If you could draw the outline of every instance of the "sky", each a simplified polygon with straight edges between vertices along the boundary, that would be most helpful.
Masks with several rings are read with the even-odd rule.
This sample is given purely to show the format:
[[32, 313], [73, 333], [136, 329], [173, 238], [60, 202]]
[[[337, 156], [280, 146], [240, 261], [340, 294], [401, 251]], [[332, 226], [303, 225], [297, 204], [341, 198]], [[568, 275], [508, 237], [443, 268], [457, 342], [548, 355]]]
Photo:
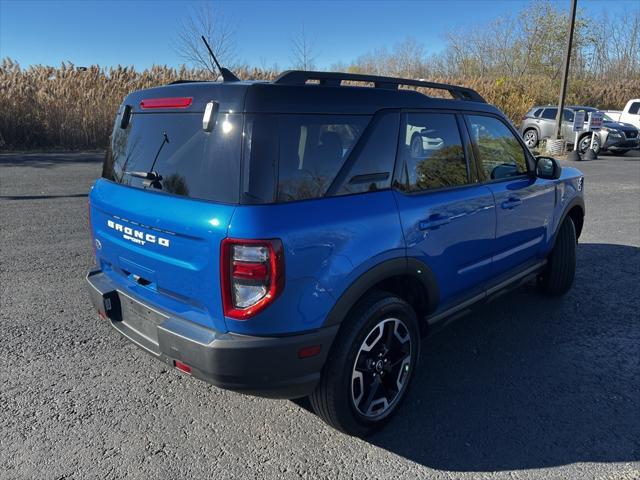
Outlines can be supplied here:
[[[195, 7], [207, 3], [222, 13], [235, 27], [235, 40], [238, 62], [254, 66], [288, 68], [292, 62], [292, 39], [298, 35], [303, 26], [316, 54], [316, 66], [325, 69], [338, 62], [348, 62], [379, 47], [390, 47], [410, 36], [422, 44], [428, 53], [440, 52], [444, 46], [444, 34], [449, 31], [462, 31], [479, 23], [485, 23], [505, 13], [517, 14], [532, 2], [517, 0], [455, 0], [439, 1], [433, 0], [303, 1], [238, 0], [234, 1], [120, 0], [0, 0], [0, 58], [11, 57], [24, 67], [34, 64], [58, 65], [63, 61], [69, 61], [78, 66], [96, 64], [107, 66], [122, 64], [145, 68], [155, 64], [177, 66], [184, 62], [172, 47], [182, 19]], [[579, 0], [578, 5], [590, 14], [601, 14], [603, 7], [618, 12], [637, 7], [638, 0]], [[568, 10], [570, 0], [558, 0], [556, 4]]]

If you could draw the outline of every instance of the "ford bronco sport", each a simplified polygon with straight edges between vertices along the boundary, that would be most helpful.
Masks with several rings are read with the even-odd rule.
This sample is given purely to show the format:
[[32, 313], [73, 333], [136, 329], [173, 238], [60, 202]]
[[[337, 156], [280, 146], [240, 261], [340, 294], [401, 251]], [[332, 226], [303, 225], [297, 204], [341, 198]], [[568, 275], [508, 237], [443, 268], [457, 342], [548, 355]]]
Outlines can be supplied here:
[[[555, 296], [567, 293], [574, 279], [576, 243], [584, 224], [583, 174], [548, 157], [534, 157], [502, 113], [471, 89], [446, 84], [354, 74], [290, 71], [271, 82], [182, 82], [129, 94], [119, 108], [102, 174], [91, 189], [89, 211], [96, 263], [87, 276], [91, 299], [100, 317], [139, 347], [185, 373], [226, 389], [275, 398], [309, 398], [312, 407], [327, 423], [349, 434], [364, 435], [385, 423], [401, 404], [418, 363], [421, 339], [435, 323], [535, 277], [542, 291]], [[452, 99], [434, 98], [400, 85], [450, 92]]]

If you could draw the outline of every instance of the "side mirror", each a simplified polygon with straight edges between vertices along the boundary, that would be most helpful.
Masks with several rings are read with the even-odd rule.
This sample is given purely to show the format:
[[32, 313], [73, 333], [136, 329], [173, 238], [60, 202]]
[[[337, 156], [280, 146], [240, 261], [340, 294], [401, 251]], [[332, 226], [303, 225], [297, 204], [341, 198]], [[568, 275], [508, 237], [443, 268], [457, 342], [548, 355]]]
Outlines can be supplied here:
[[536, 159], [536, 176], [540, 178], [547, 179], [556, 179], [560, 178], [562, 168], [561, 167], [557, 160], [551, 157], [539, 156]]

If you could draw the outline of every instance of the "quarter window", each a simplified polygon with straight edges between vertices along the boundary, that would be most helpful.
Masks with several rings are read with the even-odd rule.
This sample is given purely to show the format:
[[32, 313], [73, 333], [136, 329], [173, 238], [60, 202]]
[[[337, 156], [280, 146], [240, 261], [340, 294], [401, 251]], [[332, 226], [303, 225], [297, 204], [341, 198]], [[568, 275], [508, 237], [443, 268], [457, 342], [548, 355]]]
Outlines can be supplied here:
[[352, 156], [347, 162], [354, 162], [349, 166], [349, 170], [337, 193], [339, 195], [369, 192], [390, 188], [392, 174], [395, 162], [400, 114], [396, 112], [379, 113], [373, 120], [367, 131], [360, 141], [363, 147], [354, 150]]
[[399, 149], [402, 161], [400, 170], [397, 174], [396, 184], [399, 189], [411, 192], [457, 186], [469, 183], [467, 165], [458, 126], [454, 115], [450, 114], [430, 113], [408, 113], [403, 116]]
[[511, 177], [527, 173], [527, 164], [524, 149], [512, 131], [499, 119], [487, 116], [473, 116], [468, 116], [471, 137], [476, 149], [479, 168], [479, 174], [482, 180], [487, 181]]
[[[244, 159], [245, 163], [243, 187], [243, 200], [249, 203], [269, 203], [273, 201], [282, 202], [323, 197], [371, 118], [367, 116], [339, 115], [250, 115], [246, 129]], [[275, 183], [275, 192], [272, 187]]]
[[359, 117], [347, 116], [343, 117], [290, 115], [282, 117], [280, 121], [280, 150], [277, 201], [286, 201], [322, 197], [337, 174], [368, 121], [370, 117]]

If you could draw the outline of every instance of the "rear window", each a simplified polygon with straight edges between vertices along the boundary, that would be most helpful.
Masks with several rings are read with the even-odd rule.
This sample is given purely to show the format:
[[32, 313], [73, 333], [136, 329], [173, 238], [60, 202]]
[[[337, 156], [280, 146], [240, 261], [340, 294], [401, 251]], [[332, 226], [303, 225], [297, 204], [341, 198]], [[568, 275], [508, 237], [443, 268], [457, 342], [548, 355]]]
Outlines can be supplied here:
[[[119, 117], [113, 130], [111, 146], [103, 166], [103, 177], [124, 185], [187, 197], [227, 203], [237, 203], [239, 199], [239, 187], [243, 121], [243, 114], [220, 114], [218, 122], [211, 132], [205, 132], [202, 128], [202, 113], [145, 113], [132, 115], [126, 130], [119, 127]], [[138, 175], [156, 171], [158, 181], [145, 180]]]
[[370, 116], [350, 115], [281, 115], [257, 114], [248, 116], [246, 121], [243, 183], [243, 198], [246, 203], [258, 203], [283, 202], [323, 197], [370, 120]]
[[628, 114], [638, 114], [640, 109], [640, 102], [635, 102], [631, 104], [629, 110]]

